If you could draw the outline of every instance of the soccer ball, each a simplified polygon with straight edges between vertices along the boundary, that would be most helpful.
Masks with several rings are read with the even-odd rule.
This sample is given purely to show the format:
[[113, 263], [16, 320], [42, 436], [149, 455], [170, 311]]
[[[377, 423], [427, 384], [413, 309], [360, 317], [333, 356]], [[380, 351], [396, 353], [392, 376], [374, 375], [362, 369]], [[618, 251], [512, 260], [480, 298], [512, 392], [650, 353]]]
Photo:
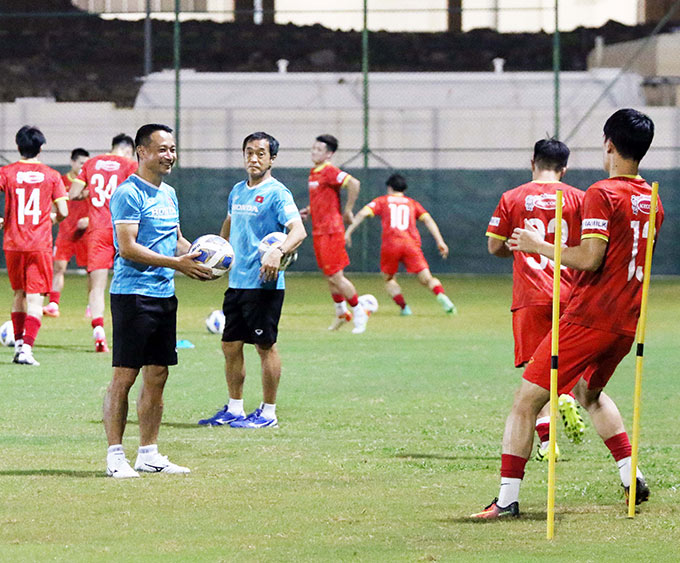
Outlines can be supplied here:
[[0, 326], [0, 342], [5, 346], [9, 347], [15, 345], [13, 324], [11, 320], [6, 322]]
[[221, 277], [229, 271], [233, 265], [234, 261], [234, 252], [231, 244], [220, 236], [208, 234], [198, 237], [192, 244], [189, 253], [201, 252], [194, 260], [210, 268], [214, 279]]
[[[278, 232], [272, 232], [265, 236], [259, 243], [258, 250], [260, 257], [261, 262], [263, 257], [271, 248], [280, 246], [287, 237], [286, 233]], [[279, 269], [281, 271], [286, 270], [292, 263], [296, 261], [298, 256], [297, 252], [296, 252], [286, 254], [282, 257]]]
[[225, 318], [224, 314], [222, 310], [213, 310], [208, 316], [205, 320], [205, 324], [207, 329], [210, 333], [216, 334], [220, 334], [223, 332], [225, 324]]
[[358, 300], [364, 309], [369, 315], [375, 313], [378, 309], [379, 305], [377, 299], [374, 295], [370, 294], [365, 294], [360, 296], [359, 296]]

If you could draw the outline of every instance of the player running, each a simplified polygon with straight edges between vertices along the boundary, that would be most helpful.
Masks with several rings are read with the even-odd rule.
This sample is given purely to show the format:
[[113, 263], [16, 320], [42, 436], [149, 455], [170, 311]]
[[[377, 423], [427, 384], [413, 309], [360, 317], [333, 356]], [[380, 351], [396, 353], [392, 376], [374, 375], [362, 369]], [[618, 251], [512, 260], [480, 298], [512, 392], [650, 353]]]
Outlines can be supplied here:
[[[87, 264], [87, 238], [85, 234], [87, 227], [88, 201], [84, 200], [73, 200], [68, 202], [69, 216], [60, 223], [56, 240], [55, 239], [53, 266], [54, 271], [51, 291], [49, 292], [48, 303], [43, 309], [43, 315], [50, 317], [59, 317], [60, 313], [59, 308], [60, 299], [64, 284], [64, 275], [71, 257], [75, 255], [77, 266], [85, 268]], [[82, 148], [75, 148], [71, 153], [70, 163], [71, 169], [61, 177], [68, 192], [73, 181], [78, 175], [84, 163], [89, 158], [89, 152]]]
[[394, 173], [386, 180], [387, 194], [373, 200], [358, 213], [345, 233], [345, 238], [348, 248], [352, 244], [351, 235], [366, 217], [380, 216], [382, 221], [382, 238], [380, 266], [388, 293], [399, 307], [403, 316], [411, 315], [412, 311], [406, 303], [396, 278], [400, 263], [404, 264], [408, 273], [415, 273], [419, 282], [431, 290], [446, 313], [457, 314], [457, 308], [446, 295], [440, 280], [432, 276], [421, 248], [421, 238], [416, 223], [417, 219], [423, 222], [433, 237], [442, 258], [446, 259], [449, 253], [449, 249], [444, 240], [435, 221], [419, 202], [404, 195], [408, 186], [403, 176]]
[[56, 210], [55, 219], [60, 222], [68, 215], [67, 196], [60, 174], [37, 159], [46, 140], [42, 132], [36, 127], [24, 126], [17, 133], [15, 138], [18, 150], [22, 158], [17, 162], [0, 168], [0, 191], [5, 192], [5, 211], [4, 220], [0, 220], [0, 227], [5, 226], [3, 245], [10, 283], [14, 292], [11, 314], [15, 340], [14, 363], [26, 365], [40, 365], [33, 355], [32, 349], [41, 325], [43, 296], [50, 290], [52, 282], [52, 226], [51, 211], [53, 203]]
[[[639, 164], [650, 146], [655, 127], [649, 117], [633, 109], [621, 109], [610, 116], [604, 127], [604, 167], [610, 178], [596, 183], [587, 190], [583, 201], [580, 245], [562, 249], [562, 263], [578, 271], [567, 306], [559, 321], [560, 350], [559, 357], [558, 393], [573, 390], [580, 404], [586, 408], [596, 430], [615, 459], [627, 499], [631, 483], [631, 446], [618, 408], [603, 390], [619, 363], [628, 353], [634, 341], [640, 307], [651, 195], [650, 186], [638, 174]], [[549, 333], [540, 343], [527, 367], [506, 423], [502, 449], [500, 494], [483, 511], [471, 516], [488, 519], [519, 515], [519, 491], [532, 444], [532, 428], [537, 414], [550, 398], [551, 337]], [[544, 240], [538, 228], [528, 225], [526, 229], [516, 228], [508, 243], [511, 250], [539, 254], [547, 258], [553, 257], [554, 245]], [[639, 468], [636, 478], [636, 504], [648, 500], [650, 491]], [[656, 223], [657, 232], [663, 221], [663, 208], [659, 199]]]
[[[360, 334], [366, 330], [368, 315], [359, 302], [357, 292], [354, 285], [344, 274], [344, 270], [350, 263], [345, 247], [344, 230], [344, 223], [350, 224], [353, 219], [353, 208], [360, 190], [360, 181], [333, 165], [331, 160], [338, 147], [338, 141], [333, 135], [321, 135], [316, 138], [311, 151], [311, 158], [315, 166], [311, 171], [309, 177], [310, 205], [299, 212], [304, 220], [311, 215], [312, 225], [313, 245], [318, 266], [326, 278], [335, 307], [336, 315], [328, 330], [337, 330], [354, 319], [353, 334]], [[343, 188], [347, 190], [347, 200], [341, 212], [340, 192]], [[352, 312], [348, 311], [347, 304], [352, 307]]]
[[[223, 303], [225, 326], [222, 337], [222, 348], [225, 359], [225, 371], [229, 397], [228, 403], [213, 416], [199, 421], [199, 425], [222, 426], [251, 429], [277, 427], [276, 400], [281, 373], [281, 362], [277, 346], [278, 326], [285, 294], [284, 272], [278, 271], [282, 258], [296, 249], [307, 235], [291, 192], [271, 175], [271, 169], [278, 152], [279, 142], [266, 132], [255, 132], [244, 138], [242, 148], [248, 179], [236, 184], [229, 195], [227, 215], [219, 235], [231, 242], [236, 259], [229, 276], [229, 284]], [[260, 357], [263, 393], [263, 403], [246, 417], [243, 402], [243, 390], [245, 378], [244, 344], [253, 344]], [[288, 235], [280, 246], [273, 247], [260, 259], [258, 248], [261, 239], [271, 232], [288, 230]]]
[[120, 134], [113, 138], [111, 152], [91, 158], [85, 162], [78, 176], [72, 183], [69, 193], [70, 200], [88, 198], [88, 213], [89, 223], [87, 229], [87, 270], [90, 282], [89, 305], [92, 317], [91, 323], [96, 352], [109, 352], [104, 327], [105, 295], [109, 269], [113, 267], [114, 256], [113, 231], [109, 203], [113, 191], [137, 169], [137, 162], [131, 160], [133, 156], [134, 141], [128, 135]]
[[[489, 253], [501, 258], [513, 257], [513, 300], [511, 306], [515, 347], [515, 367], [525, 367], [538, 345], [552, 328], [553, 262], [545, 257], [538, 257], [520, 252], [511, 252], [506, 243], [516, 227], [524, 227], [527, 223], [538, 229], [549, 242], [554, 242], [556, 191], [561, 188], [563, 195], [562, 244], [576, 246], [580, 240], [581, 206], [585, 192], [561, 182], [566, 171], [570, 151], [565, 144], [555, 139], [543, 139], [535, 143], [533, 157], [531, 161], [532, 181], [505, 192], [492, 216], [486, 233]], [[558, 404], [568, 438], [574, 442], [580, 442], [585, 428], [583, 421], [577, 409], [573, 396], [566, 394], [559, 398]], [[549, 441], [549, 403], [542, 408], [537, 417], [535, 426], [540, 442], [537, 446], [536, 460], [547, 460]], [[562, 311], [566, 304], [575, 272], [563, 267], [561, 274], [560, 306]], [[560, 456], [556, 445], [556, 457]]]

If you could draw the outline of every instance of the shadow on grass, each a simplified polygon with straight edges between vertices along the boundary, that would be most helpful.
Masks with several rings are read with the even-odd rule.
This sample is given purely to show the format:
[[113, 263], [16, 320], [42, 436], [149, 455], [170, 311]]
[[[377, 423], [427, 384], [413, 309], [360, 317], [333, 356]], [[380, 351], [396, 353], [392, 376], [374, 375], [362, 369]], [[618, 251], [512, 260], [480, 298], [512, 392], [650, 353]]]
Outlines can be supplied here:
[[61, 350], [68, 351], [91, 352], [95, 353], [93, 346], [89, 345], [60, 344], [39, 344], [36, 348], [38, 354], [40, 349]]
[[[519, 517], [515, 518], [515, 517], [496, 519], [488, 519], [472, 518], [469, 516], [462, 516], [442, 519], [438, 520], [441, 523], [452, 523], [459, 524], [463, 523], [479, 525], [488, 524], [494, 524], [498, 525], [498, 522], [510, 522], [533, 521], [545, 521], [547, 518], [547, 512], [530, 512], [528, 513], [522, 512]], [[559, 515], [555, 515], [555, 520], [558, 521], [561, 519]]]
[[33, 476], [46, 477], [55, 476], [80, 478], [107, 477], [104, 471], [63, 470], [55, 469], [44, 469], [22, 470], [16, 469], [14, 470], [4, 470], [0, 471], [0, 476]]
[[[195, 422], [162, 422], [160, 426], [165, 427], [185, 429], [196, 429], [205, 428], [200, 426]], [[138, 420], [129, 420], [126, 422], [126, 426], [138, 426]], [[89, 423], [101, 425], [104, 422], [100, 419], [101, 420], [90, 420]]]
[[452, 456], [437, 454], [415, 453], [400, 453], [395, 456], [396, 458], [408, 460], [427, 459], [436, 459], [453, 461], [460, 460], [493, 460], [498, 459], [499, 455], [481, 456]]

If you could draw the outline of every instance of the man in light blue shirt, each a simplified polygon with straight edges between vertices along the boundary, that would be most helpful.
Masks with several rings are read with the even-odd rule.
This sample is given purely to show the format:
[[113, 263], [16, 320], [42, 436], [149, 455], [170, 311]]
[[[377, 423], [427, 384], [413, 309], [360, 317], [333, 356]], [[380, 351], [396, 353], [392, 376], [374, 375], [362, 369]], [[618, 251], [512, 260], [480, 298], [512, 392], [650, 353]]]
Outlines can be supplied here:
[[[139, 477], [138, 471], [157, 473], [189, 473], [189, 469], [172, 463], [158, 452], [157, 440], [162, 414], [162, 394], [169, 373], [168, 366], [177, 364], [176, 341], [176, 322], [177, 300], [174, 294], [174, 271], [178, 270], [195, 279], [211, 279], [211, 271], [193, 260], [199, 253], [187, 254], [191, 244], [183, 237], [179, 228], [179, 210], [174, 189], [162, 181], [176, 161], [176, 149], [171, 127], [149, 123], [138, 130], [135, 143], [139, 169], [115, 190], [110, 200], [115, 246], [114, 273], [110, 291], [113, 326], [113, 377], [104, 398], [103, 417], [109, 446], [107, 454], [107, 475], [116, 478]], [[138, 456], [133, 469], [125, 458], [122, 443], [128, 409], [128, 393], [142, 369], [143, 384], [137, 406], [140, 437]]]
[[[283, 257], [295, 251], [307, 235], [291, 193], [283, 184], [271, 176], [272, 164], [278, 153], [279, 143], [275, 138], [265, 132], [255, 132], [244, 139], [243, 146], [244, 163], [249, 179], [234, 185], [228, 200], [228, 212], [220, 234], [231, 242], [235, 256], [234, 266], [229, 275], [229, 286], [223, 304], [225, 326], [222, 338], [226, 377], [229, 393], [229, 402], [211, 418], [200, 420], [198, 424], [215, 426], [228, 425], [238, 428], [278, 427], [275, 408], [277, 390], [281, 371], [281, 363], [276, 343], [285, 285], [284, 272], [278, 271]], [[243, 347], [245, 343], [255, 345], [261, 360], [263, 389], [263, 403], [246, 417], [243, 403], [243, 388], [245, 377]], [[272, 232], [285, 230], [288, 234], [282, 244], [272, 248], [260, 259], [258, 249], [261, 239]]]

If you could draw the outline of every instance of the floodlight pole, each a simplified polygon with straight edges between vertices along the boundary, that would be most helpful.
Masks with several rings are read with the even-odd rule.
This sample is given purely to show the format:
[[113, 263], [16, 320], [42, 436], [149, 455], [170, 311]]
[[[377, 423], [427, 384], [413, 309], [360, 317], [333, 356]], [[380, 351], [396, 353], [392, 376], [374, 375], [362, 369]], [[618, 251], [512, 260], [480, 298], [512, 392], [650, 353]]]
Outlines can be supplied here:
[[151, 0], [146, 0], [146, 15], [144, 25], [144, 76], [148, 76], [152, 71], [152, 33], [151, 10]]
[[560, 134], [560, 76], [561, 56], [559, 22], [559, 0], [555, 0], [554, 8], [555, 28], [553, 36], [553, 61], [554, 83], [554, 137], [559, 140]]
[[[180, 137], [180, 88], [181, 84], [180, 79], [180, 71], [181, 67], [180, 54], [180, 0], [175, 0], [175, 9], [174, 32], [173, 36], [174, 56], [175, 86], [175, 122], [174, 133], [177, 149], [177, 154], [179, 157]], [[179, 158], [176, 165], [179, 168]]]
[[[363, 160], [363, 179], [366, 183], [368, 179], [369, 153], [370, 153], [369, 142], [369, 69], [368, 14], [368, 0], [363, 0], [363, 19], [362, 42], [362, 64], [363, 86], [363, 144], [362, 148]], [[362, 271], [366, 271], [367, 257], [368, 233], [366, 229], [362, 229], [362, 234], [361, 257], [361, 267]]]

